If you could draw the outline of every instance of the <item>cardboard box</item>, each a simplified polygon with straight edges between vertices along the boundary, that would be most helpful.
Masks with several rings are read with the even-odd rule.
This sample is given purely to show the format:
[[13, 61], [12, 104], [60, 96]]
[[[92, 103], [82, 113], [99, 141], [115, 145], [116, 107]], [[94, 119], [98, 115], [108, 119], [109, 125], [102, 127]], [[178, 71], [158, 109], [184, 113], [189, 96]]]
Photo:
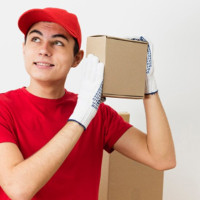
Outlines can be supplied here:
[[91, 53], [97, 56], [105, 65], [104, 77], [103, 90], [103, 97], [130, 98], [136, 99], [144, 97], [145, 84], [146, 70], [146, 64], [147, 50], [148, 44], [145, 42], [136, 41], [125, 39], [113, 37], [102, 35], [96, 36], [91, 36], [87, 38], [86, 56]]
[[[99, 192], [99, 200], [162, 200], [163, 192], [163, 178], [164, 174], [162, 171], [158, 171], [130, 159], [115, 151], [110, 154], [109, 155], [105, 150], [103, 156], [101, 178]], [[129, 121], [129, 113], [122, 113], [120, 115], [125, 119], [123, 120]]]

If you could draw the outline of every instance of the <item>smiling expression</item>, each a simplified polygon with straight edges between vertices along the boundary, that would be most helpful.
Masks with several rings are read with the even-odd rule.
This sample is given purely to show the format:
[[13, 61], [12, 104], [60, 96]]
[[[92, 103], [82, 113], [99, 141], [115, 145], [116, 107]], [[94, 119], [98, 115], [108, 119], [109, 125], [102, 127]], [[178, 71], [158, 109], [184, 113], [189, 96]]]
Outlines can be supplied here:
[[26, 41], [23, 47], [24, 60], [26, 69], [32, 80], [52, 83], [56, 81], [59, 81], [64, 84], [68, 73], [71, 67], [76, 67], [82, 58], [75, 56], [73, 51], [75, 42], [73, 37], [61, 26], [55, 23], [45, 22], [38, 22], [32, 26], [27, 35]]

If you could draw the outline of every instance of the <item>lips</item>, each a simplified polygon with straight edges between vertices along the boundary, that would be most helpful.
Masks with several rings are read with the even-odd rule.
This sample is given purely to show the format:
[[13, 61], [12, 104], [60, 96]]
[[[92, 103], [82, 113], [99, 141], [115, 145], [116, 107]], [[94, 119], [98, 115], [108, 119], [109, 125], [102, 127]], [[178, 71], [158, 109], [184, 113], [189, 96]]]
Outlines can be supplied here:
[[49, 63], [45, 62], [34, 62], [34, 66], [35, 65], [38, 67], [45, 68], [54, 67], [54, 64]]

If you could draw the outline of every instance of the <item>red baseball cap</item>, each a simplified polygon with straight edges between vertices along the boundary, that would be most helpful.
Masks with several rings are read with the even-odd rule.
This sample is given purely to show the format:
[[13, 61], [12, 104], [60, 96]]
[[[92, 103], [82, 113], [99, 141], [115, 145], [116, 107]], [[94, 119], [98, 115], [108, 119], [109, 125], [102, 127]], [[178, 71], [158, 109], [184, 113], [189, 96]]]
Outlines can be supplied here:
[[43, 9], [31, 9], [23, 13], [20, 17], [18, 21], [18, 25], [19, 29], [24, 33], [25, 36], [28, 32], [28, 31], [32, 25], [38, 22], [44, 21], [48, 22], [52, 22], [56, 23], [60, 25], [72, 36], [77, 40], [79, 46], [79, 50], [81, 46], [81, 31], [77, 16], [74, 14], [70, 13], [63, 9], [57, 8], [45, 8]]

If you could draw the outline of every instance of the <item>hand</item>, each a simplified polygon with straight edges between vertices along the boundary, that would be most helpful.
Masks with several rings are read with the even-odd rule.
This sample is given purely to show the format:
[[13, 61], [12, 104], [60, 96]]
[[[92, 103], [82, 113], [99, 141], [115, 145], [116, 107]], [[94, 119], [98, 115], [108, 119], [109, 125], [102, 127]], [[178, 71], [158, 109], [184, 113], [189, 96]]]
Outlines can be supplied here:
[[90, 122], [92, 120], [96, 113], [98, 109], [99, 105], [101, 101], [101, 97], [103, 81], [104, 64], [99, 62], [98, 58], [95, 56], [91, 54], [89, 54], [87, 58], [85, 58], [82, 64], [83, 69], [84, 67], [83, 81], [81, 85], [80, 93], [79, 93], [78, 97], [77, 104], [73, 112], [68, 121], [75, 121], [81, 125], [86, 129]]
[[154, 66], [152, 64], [152, 45], [150, 45], [150, 44], [142, 35], [139, 39], [136, 38], [132, 38], [132, 40], [143, 41], [148, 42], [147, 56], [146, 73], [145, 90], [145, 94], [154, 94], [158, 92], [158, 91], [156, 83], [154, 76]]

